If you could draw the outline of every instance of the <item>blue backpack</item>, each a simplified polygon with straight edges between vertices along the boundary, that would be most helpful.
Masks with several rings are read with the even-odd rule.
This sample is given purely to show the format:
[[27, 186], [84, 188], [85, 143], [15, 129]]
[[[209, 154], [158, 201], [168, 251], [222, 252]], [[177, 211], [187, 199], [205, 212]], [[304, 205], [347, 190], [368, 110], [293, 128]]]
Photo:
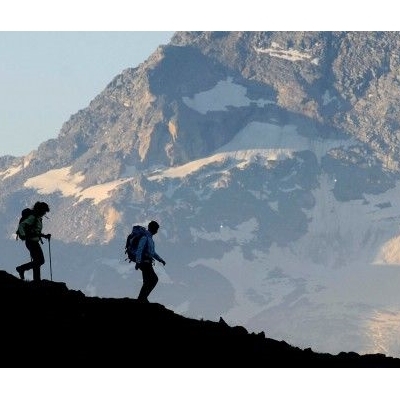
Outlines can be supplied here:
[[125, 253], [128, 257], [124, 260], [129, 260], [129, 262], [136, 262], [136, 255], [138, 244], [141, 238], [145, 235], [147, 231], [145, 227], [138, 225], [134, 225], [131, 232], [127, 237], [125, 247]]

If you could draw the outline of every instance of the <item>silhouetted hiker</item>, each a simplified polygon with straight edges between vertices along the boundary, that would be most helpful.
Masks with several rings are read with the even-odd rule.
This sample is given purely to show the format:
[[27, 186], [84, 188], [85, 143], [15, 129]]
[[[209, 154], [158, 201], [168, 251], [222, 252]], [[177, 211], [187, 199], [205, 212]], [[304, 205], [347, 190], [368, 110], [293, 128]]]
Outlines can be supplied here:
[[18, 227], [18, 236], [23, 240], [25, 240], [25, 244], [30, 253], [31, 258], [31, 262], [15, 267], [21, 279], [24, 279], [24, 272], [31, 269], [33, 270], [33, 281], [40, 281], [41, 279], [40, 267], [44, 264], [45, 260], [41, 246], [42, 238], [50, 240], [51, 236], [50, 234], [42, 234], [42, 218], [46, 213], [50, 211], [48, 204], [43, 202], [36, 202], [30, 215], [21, 221]]
[[148, 297], [149, 295], [156, 285], [158, 281], [158, 277], [153, 269], [154, 260], [157, 260], [165, 266], [166, 262], [156, 253], [153, 237], [158, 231], [159, 225], [156, 221], [152, 221], [148, 224], [148, 228], [144, 236], [140, 239], [137, 250], [136, 257], [136, 269], [142, 270], [143, 284], [139, 294], [138, 299], [141, 302], [148, 303]]

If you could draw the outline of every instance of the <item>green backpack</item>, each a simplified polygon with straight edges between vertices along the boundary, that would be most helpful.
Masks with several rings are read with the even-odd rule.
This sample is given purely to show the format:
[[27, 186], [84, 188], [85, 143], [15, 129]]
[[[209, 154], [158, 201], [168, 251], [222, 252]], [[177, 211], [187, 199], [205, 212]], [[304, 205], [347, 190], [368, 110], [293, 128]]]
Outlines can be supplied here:
[[22, 210], [21, 215], [16, 232], [16, 240], [20, 239], [20, 240], [24, 241], [26, 238], [25, 236], [20, 233], [20, 228], [21, 222], [22, 222], [28, 218], [29, 216], [33, 214], [33, 210], [29, 208], [26, 208]]

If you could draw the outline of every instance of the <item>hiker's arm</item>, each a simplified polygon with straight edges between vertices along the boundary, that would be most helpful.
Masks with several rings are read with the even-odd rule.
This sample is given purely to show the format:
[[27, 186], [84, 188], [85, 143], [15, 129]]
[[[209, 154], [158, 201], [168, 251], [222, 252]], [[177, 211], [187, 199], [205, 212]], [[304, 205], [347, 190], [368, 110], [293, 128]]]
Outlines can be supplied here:
[[139, 241], [136, 254], [136, 263], [138, 263], [138, 264], [142, 262], [142, 258], [143, 252], [144, 249], [146, 244], [147, 238], [146, 236], [143, 236]]
[[153, 258], [155, 259], [164, 265], [167, 263], [154, 251]]

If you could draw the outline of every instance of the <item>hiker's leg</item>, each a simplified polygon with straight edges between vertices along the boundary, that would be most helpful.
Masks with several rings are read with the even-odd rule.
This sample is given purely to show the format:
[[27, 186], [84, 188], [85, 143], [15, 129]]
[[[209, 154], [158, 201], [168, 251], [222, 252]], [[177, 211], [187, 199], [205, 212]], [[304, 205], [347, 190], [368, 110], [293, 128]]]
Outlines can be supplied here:
[[149, 281], [149, 294], [154, 289], [158, 282], [158, 277], [155, 272], [153, 266], [150, 266]]
[[30, 241], [26, 241], [25, 244], [26, 248], [29, 250], [31, 258], [31, 261], [27, 263], [17, 266], [16, 269], [19, 274], [21, 279], [24, 279], [24, 273], [29, 270], [33, 268], [34, 266], [31, 249], [31, 243]]
[[25, 271], [26, 271], [32, 268], [32, 262], [28, 262], [30, 263], [23, 264], [19, 266], [16, 267], [16, 271], [17, 271], [21, 279], [24, 280], [25, 278]]
[[22, 271], [24, 272], [29, 270], [33, 268], [33, 264], [32, 261], [27, 263], [26, 263], [19, 266], [17, 268], [18, 271]]
[[145, 301], [146, 301], [149, 295], [156, 285], [158, 281], [158, 278], [151, 264], [147, 263], [142, 263], [144, 264], [140, 264], [140, 268], [142, 271], [143, 280], [143, 284], [138, 297], [138, 300]]
[[35, 265], [33, 268], [33, 281], [40, 281], [41, 279], [41, 273], [40, 266]]
[[148, 264], [142, 263], [140, 265], [139, 263], [139, 268], [142, 272], [142, 276], [143, 282], [138, 298], [138, 300], [143, 301], [147, 301], [147, 298], [150, 292], [148, 288], [149, 286], [149, 280], [148, 275], [149, 277], [148, 268]]
[[41, 246], [39, 242], [30, 242], [29, 247], [30, 253], [32, 258], [31, 267], [33, 270], [33, 280], [36, 281], [40, 281], [41, 279], [41, 273], [40, 269], [41, 265], [43, 265], [45, 261], [43, 253]]

